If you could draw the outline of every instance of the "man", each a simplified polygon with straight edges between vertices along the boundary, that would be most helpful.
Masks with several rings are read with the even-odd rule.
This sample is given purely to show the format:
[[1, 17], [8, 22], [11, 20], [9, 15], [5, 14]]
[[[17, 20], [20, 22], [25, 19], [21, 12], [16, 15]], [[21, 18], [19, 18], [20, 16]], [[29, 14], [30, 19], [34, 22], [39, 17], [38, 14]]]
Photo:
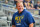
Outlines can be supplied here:
[[34, 5], [35, 10], [36, 9], [40, 9], [40, 3], [39, 0], [36, 5]]
[[28, 9], [35, 9], [33, 5], [32, 0], [24, 0], [24, 7]]
[[17, 12], [13, 15], [12, 22], [12, 27], [33, 27], [33, 25], [35, 22], [31, 14], [29, 13], [31, 12], [26, 11], [28, 10], [25, 10], [22, 2], [18, 2], [16, 3], [16, 7], [18, 11], [19, 12]]

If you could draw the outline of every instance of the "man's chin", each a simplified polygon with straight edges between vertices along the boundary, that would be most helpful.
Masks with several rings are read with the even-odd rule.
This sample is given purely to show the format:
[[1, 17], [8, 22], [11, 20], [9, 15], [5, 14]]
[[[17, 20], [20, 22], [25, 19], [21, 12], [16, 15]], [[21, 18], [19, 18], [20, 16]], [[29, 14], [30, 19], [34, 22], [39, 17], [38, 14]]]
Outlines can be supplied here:
[[21, 10], [18, 12], [23, 12]]

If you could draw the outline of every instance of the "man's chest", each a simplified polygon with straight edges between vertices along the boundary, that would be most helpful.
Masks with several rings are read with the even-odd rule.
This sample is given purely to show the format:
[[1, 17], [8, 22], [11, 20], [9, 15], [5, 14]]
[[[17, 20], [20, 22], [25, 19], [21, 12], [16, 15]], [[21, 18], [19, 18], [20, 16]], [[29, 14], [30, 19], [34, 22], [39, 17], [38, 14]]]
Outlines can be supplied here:
[[25, 15], [21, 15], [21, 16], [16, 15], [15, 18], [15, 22], [18, 23], [23, 23], [21, 22], [25, 21]]

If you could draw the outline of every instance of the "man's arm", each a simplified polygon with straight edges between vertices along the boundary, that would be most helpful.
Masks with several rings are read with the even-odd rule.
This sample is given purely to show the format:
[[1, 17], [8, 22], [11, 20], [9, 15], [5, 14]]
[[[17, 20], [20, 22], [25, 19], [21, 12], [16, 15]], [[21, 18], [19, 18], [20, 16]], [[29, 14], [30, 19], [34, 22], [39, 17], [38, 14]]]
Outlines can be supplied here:
[[12, 19], [12, 27], [17, 27], [15, 25], [14, 16], [13, 14]]
[[38, 6], [37, 9], [40, 9]]
[[33, 26], [35, 22], [33, 17], [30, 12], [29, 12], [27, 16], [29, 17], [27, 18], [28, 20], [29, 27], [33, 27]]
[[17, 27], [14, 25], [12, 25], [12, 27]]
[[33, 23], [32, 23], [28, 25], [30, 26], [28, 27], [33, 27]]
[[27, 9], [27, 3], [24, 3], [24, 4], [26, 7]]

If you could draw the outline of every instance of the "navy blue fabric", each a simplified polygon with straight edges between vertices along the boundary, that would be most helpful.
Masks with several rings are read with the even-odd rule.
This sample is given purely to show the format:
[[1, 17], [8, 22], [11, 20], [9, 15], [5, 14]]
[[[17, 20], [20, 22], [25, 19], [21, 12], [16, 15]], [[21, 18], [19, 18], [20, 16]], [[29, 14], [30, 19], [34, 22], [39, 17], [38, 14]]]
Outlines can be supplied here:
[[[16, 25], [16, 27], [29, 27], [29, 24], [34, 23], [35, 23], [34, 19], [30, 13], [31, 12], [29, 12], [25, 9], [24, 8], [23, 12], [20, 13], [20, 15], [17, 11], [13, 16], [12, 21], [12, 25]], [[18, 24], [19, 24], [19, 25], [18, 26]]]
[[34, 8], [37, 9], [38, 5], [34, 5]]
[[40, 9], [40, 5], [34, 5], [34, 7], [36, 10], [38, 6]]

